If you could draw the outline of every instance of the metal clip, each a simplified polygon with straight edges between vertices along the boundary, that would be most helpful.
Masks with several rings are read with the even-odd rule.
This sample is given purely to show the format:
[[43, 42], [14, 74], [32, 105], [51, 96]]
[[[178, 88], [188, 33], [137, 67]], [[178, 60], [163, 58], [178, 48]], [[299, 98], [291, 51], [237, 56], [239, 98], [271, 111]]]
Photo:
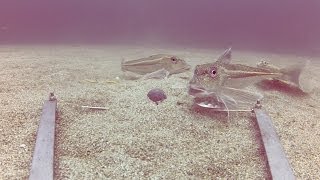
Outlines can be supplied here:
[[52, 91], [49, 95], [49, 101], [55, 101], [56, 99], [56, 98], [53, 92]]
[[261, 101], [259, 100], [257, 100], [257, 104], [256, 102], [254, 109], [255, 108], [261, 109], [262, 108]]

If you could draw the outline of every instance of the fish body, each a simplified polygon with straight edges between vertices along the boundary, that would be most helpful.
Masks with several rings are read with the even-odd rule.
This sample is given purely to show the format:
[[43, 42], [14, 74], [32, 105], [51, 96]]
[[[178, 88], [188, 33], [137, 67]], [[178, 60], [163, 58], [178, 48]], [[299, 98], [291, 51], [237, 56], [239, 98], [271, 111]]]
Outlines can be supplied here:
[[225, 51], [222, 56], [220, 56], [216, 62], [203, 64], [196, 66], [194, 72], [193, 77], [189, 83], [189, 84], [193, 86], [197, 86], [202, 89], [217, 91], [223, 87], [239, 88], [245, 80], [250, 79], [252, 83], [255, 77], [259, 80], [263, 78], [270, 77], [280, 76], [282, 74], [279, 72], [272, 72], [268, 70], [262, 68], [249, 66], [240, 64], [232, 64], [230, 59], [231, 55], [229, 55], [231, 52], [231, 48]]
[[241, 64], [231, 64], [231, 48], [228, 48], [214, 63], [209, 63], [197, 65], [195, 68], [193, 76], [189, 83], [189, 95], [194, 96], [194, 102], [201, 107], [219, 110], [223, 109], [227, 110], [236, 110], [242, 107], [247, 107], [264, 97], [260, 94], [255, 92], [249, 91], [245, 88], [250, 85], [268, 79], [274, 79], [282, 83], [290, 85], [294, 85], [300, 88], [299, 78], [302, 70], [305, 67], [306, 63], [300, 64], [286, 68], [280, 68], [263, 61], [256, 65], [258, 67], [253, 67]]
[[185, 72], [189, 70], [190, 70], [191, 66], [187, 64], [185, 60], [178, 58], [177, 56], [164, 54], [156, 54], [158, 55], [153, 55], [148, 57], [135, 60], [127, 61], [122, 61], [121, 66], [122, 71], [124, 72], [128, 72], [128, 71], [136, 74], [143, 75], [151, 73], [164, 69], [169, 72], [169, 75], [174, 74]]
[[281, 75], [277, 72], [271, 72], [268, 70], [256, 67], [252, 67], [240, 64], [231, 64], [231, 48], [229, 48], [218, 58], [216, 62], [198, 65], [195, 68], [193, 76], [189, 83], [189, 95], [192, 95], [194, 98], [194, 102], [200, 106], [204, 107], [208, 107], [208, 103], [204, 101], [205, 99], [210, 100], [210, 106], [214, 109], [238, 109], [242, 105], [254, 104], [258, 100], [262, 99], [264, 97], [260, 94], [243, 89], [241, 85], [245, 84], [243, 82], [249, 79], [249, 82], [254, 82], [253, 79], [257, 78], [259, 79], [269, 77], [277, 76]]

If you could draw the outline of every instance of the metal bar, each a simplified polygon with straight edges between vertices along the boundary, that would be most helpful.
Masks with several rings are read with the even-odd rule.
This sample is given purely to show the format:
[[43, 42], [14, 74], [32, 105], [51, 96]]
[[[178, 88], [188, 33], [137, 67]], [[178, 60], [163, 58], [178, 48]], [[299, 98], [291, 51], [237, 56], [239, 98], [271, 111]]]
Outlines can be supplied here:
[[36, 142], [34, 150], [31, 168], [30, 173], [29, 180], [41, 180], [45, 179], [48, 180], [52, 180], [54, 175], [53, 173], [54, 169], [54, 147], [55, 125], [57, 101], [51, 93], [48, 101], [47, 99], [44, 103], [41, 117], [38, 129]]
[[109, 110], [105, 107], [101, 107], [87, 106], [82, 106], [80, 107], [94, 110]]
[[252, 110], [215, 110], [218, 112], [252, 112]]
[[291, 180], [295, 179], [294, 173], [284, 152], [278, 136], [272, 123], [271, 119], [265, 111], [261, 109], [260, 103], [258, 102], [259, 105], [254, 108], [253, 110], [256, 116], [257, 121], [260, 131], [263, 142], [267, 157], [269, 169], [273, 180], [283, 180], [283, 179], [287, 180]]

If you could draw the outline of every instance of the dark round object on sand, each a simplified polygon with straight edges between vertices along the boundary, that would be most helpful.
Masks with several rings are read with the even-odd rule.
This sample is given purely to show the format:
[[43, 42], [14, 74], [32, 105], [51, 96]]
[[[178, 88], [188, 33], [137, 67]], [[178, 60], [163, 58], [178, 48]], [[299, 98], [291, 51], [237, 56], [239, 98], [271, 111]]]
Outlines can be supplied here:
[[158, 102], [165, 100], [167, 97], [165, 93], [162, 89], [157, 88], [153, 88], [155, 89], [150, 90], [147, 95], [149, 99], [156, 103], [158, 106]]

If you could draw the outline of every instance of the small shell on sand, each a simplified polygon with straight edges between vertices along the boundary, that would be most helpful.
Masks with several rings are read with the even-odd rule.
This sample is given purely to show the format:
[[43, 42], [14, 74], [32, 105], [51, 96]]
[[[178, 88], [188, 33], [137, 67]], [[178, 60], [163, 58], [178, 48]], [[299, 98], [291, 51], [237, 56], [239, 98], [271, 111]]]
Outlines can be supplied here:
[[147, 95], [149, 99], [156, 103], [158, 106], [158, 102], [160, 102], [166, 99], [167, 97], [165, 93], [162, 89], [157, 88], [153, 88], [155, 89], [150, 90]]

